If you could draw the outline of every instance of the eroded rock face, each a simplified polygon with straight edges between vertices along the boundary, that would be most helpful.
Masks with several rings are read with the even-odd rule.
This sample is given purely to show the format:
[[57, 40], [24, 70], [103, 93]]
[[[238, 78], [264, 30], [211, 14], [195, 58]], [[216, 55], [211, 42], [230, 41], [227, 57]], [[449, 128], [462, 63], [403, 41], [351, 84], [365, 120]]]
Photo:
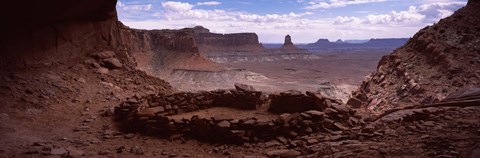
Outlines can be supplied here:
[[[19, 4], [2, 9], [7, 12], [1, 15], [6, 24], [2, 25], [0, 47], [1, 56], [0, 61], [0, 70], [14, 69], [55, 65], [59, 63], [65, 63], [88, 56], [88, 54], [102, 52], [115, 52], [117, 59], [105, 59], [104, 66], [114, 69], [123, 67], [140, 69], [154, 75], [159, 75], [169, 74], [172, 69], [190, 69], [195, 68], [199, 69], [214, 70], [222, 68], [202, 56], [196, 45], [194, 32], [190, 29], [176, 30], [141, 30], [131, 29], [118, 22], [115, 7], [117, 0], [89, 0], [78, 2], [68, 2], [56, 0], [48, 0], [28, 5]], [[114, 55], [106, 53], [100, 54], [95, 58], [106, 58]]]
[[258, 36], [254, 33], [243, 33], [225, 34], [205, 33], [198, 33], [196, 37], [197, 40], [199, 45], [214, 46], [235, 46], [250, 45], [252, 46], [259, 45], [258, 38]]
[[437, 24], [425, 28], [416, 33], [413, 38], [409, 40], [407, 44], [396, 50], [390, 55], [383, 57], [378, 66], [377, 71], [372, 74], [364, 81], [359, 89], [353, 93], [353, 98], [349, 102], [356, 107], [367, 108], [367, 109], [380, 112], [403, 105], [420, 104], [427, 104], [441, 100], [451, 93], [464, 88], [480, 84], [480, 45], [480, 14], [478, 14], [478, 8], [480, 8], [478, 1], [469, 1], [467, 6], [457, 11], [450, 17], [440, 20]]
[[117, 19], [115, 10], [116, 0], [90, 0], [73, 2], [56, 0], [48, 0], [40, 2], [26, 2], [34, 5], [24, 5], [24, 1], [17, 1], [10, 5], [1, 8], [3, 23], [1, 30], [0, 50], [1, 54], [0, 63], [0, 69], [10, 69], [34, 66], [35, 65], [50, 65], [57, 62], [63, 62], [74, 59], [92, 52], [116, 49], [120, 42], [118, 38], [118, 34]]
[[170, 30], [145, 30], [131, 29], [125, 26], [121, 28], [122, 40], [125, 44], [127, 50], [135, 60], [138, 68], [143, 70], [150, 74], [164, 77], [168, 77], [173, 70], [178, 69], [203, 70], [213, 71], [220, 70], [222, 67], [213, 63], [204, 57], [199, 51], [195, 38], [195, 34], [192, 29]]
[[[123, 26], [122, 30], [122, 34], [127, 45], [131, 50], [135, 52], [140, 51], [147, 51], [159, 49], [166, 50], [182, 52], [196, 52], [197, 46], [194, 37], [194, 33], [191, 29], [173, 30], [147, 30], [133, 29]], [[127, 43], [131, 41], [133, 43]]]
[[243, 33], [225, 34], [205, 33], [200, 33], [196, 36], [199, 45], [220, 46], [231, 46], [252, 45], [259, 45], [258, 38], [258, 36], [254, 33]]

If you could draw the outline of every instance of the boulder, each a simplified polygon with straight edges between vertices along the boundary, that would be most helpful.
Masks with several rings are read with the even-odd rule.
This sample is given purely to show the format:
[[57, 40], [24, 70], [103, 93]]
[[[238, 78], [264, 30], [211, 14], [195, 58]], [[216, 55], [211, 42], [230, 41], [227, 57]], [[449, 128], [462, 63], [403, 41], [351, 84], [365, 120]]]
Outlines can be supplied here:
[[119, 69], [123, 67], [123, 64], [116, 58], [106, 58], [108, 59], [104, 59], [103, 62], [103, 63], [106, 68], [113, 69]]
[[52, 150], [51, 148], [50, 154], [53, 155], [64, 155], [68, 154], [68, 151], [64, 148], [53, 148]]
[[230, 122], [229, 122], [225, 120], [226, 121], [222, 121], [217, 124], [219, 127], [224, 128], [230, 128], [231, 125]]
[[235, 83], [234, 85], [236, 89], [236, 90], [241, 91], [249, 92], [250, 91], [256, 91], [253, 87], [253, 86], [248, 85], [239, 83]]
[[289, 158], [295, 158], [301, 155], [301, 152], [295, 150], [281, 149], [279, 150], [275, 150], [266, 152], [267, 156], [272, 157]]
[[108, 74], [109, 72], [110, 71], [106, 68], [102, 67], [99, 68], [95, 71], [100, 74]]
[[104, 51], [100, 52], [91, 54], [92, 57], [99, 59], [104, 59], [111, 58], [115, 56], [115, 52], [111, 51]]
[[350, 98], [347, 103], [349, 105], [353, 108], [359, 109], [360, 107], [361, 109], [362, 104], [363, 104], [361, 100], [356, 98]]
[[307, 142], [308, 145], [317, 144], [319, 141], [317, 139], [311, 138], [312, 139], [308, 139]]
[[332, 108], [339, 112], [343, 114], [350, 114], [354, 111], [347, 106], [348, 105], [342, 104], [332, 104]]
[[66, 148], [66, 149], [68, 152], [68, 156], [71, 157], [80, 157], [84, 156], [85, 153], [82, 151], [76, 148], [70, 147]]
[[307, 91], [306, 94], [308, 96], [312, 97], [314, 101], [314, 106], [319, 110], [323, 110], [331, 106], [332, 101], [331, 101], [332, 99], [326, 97], [321, 95], [321, 94], [311, 92]]
[[308, 110], [310, 111], [306, 111], [305, 113], [315, 118], [322, 118], [326, 115], [324, 114], [326, 113], [315, 110]]

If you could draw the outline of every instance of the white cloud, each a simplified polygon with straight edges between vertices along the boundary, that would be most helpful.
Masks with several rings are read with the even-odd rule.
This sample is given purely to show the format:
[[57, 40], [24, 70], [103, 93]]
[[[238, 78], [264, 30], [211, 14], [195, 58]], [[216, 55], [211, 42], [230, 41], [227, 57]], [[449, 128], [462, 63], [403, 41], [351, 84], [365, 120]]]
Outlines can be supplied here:
[[355, 17], [351, 16], [352, 17], [344, 16], [339, 16], [335, 18], [334, 24], [347, 24], [345, 23], [352, 24], [359, 24], [363, 21], [359, 18]]
[[128, 5], [123, 3], [119, 1], [116, 6], [122, 10], [127, 11], [147, 11], [151, 9], [152, 9], [152, 4], [140, 5]]
[[208, 1], [206, 2], [199, 2], [196, 4], [200, 6], [201, 5], [211, 6], [218, 5], [222, 4], [220, 3], [222, 2], [214, 1]]
[[452, 14], [456, 10], [465, 5], [465, 2], [440, 2], [436, 3], [425, 4], [418, 6], [410, 6], [408, 10], [404, 11], [392, 11], [387, 14], [371, 14], [366, 17], [366, 22], [372, 24], [414, 24], [418, 23], [429, 24], [437, 21], [442, 18], [444, 18]]
[[254, 22], [266, 22], [283, 21], [287, 21], [296, 18], [302, 17], [306, 15], [310, 15], [314, 13], [308, 12], [297, 14], [292, 12], [288, 14], [268, 14], [264, 15], [250, 14], [238, 14], [238, 19], [243, 21]]
[[391, 11], [385, 14], [370, 14], [362, 18], [351, 16], [342, 16], [335, 18], [333, 23], [339, 25], [346, 25], [357, 24], [361, 23], [368, 24], [382, 25], [386, 26], [393, 25], [399, 26], [400, 25], [421, 26], [428, 25], [433, 23], [452, 14], [456, 10], [462, 7], [467, 3], [464, 2], [437, 2], [415, 6], [409, 6], [408, 10], [400, 11]]
[[326, 9], [333, 8], [344, 7], [349, 5], [362, 4], [368, 3], [383, 2], [387, 0], [314, 0], [309, 2], [308, 1], [308, 6], [304, 8], [309, 10], [322, 9]]
[[426, 16], [426, 22], [432, 23], [437, 21], [442, 18], [444, 18], [451, 15], [456, 10], [466, 5], [466, 2], [437, 2], [439, 3], [435, 3], [425, 4], [415, 8], [415, 11]]
[[166, 11], [167, 12], [179, 12], [191, 10], [194, 6], [188, 3], [178, 2], [172, 1], [162, 2], [162, 6]]
[[212, 10], [200, 9], [196, 9], [194, 5], [188, 3], [168, 1], [161, 4], [164, 8], [164, 13], [155, 13], [154, 16], [162, 16], [169, 20], [192, 19], [210, 20], [219, 21], [224, 20], [253, 22], [257, 23], [279, 21], [285, 21], [313, 14], [313, 13], [309, 12], [301, 13], [294, 13], [292, 12], [288, 14], [269, 14], [263, 15], [253, 14], [242, 12], [234, 12], [216, 9]]
[[392, 23], [399, 24], [412, 24], [420, 22], [425, 19], [426, 16], [417, 12], [415, 7], [411, 6], [408, 11], [399, 11], [401, 12], [391, 11], [390, 13], [386, 14], [380, 14], [374, 15], [376, 14], [371, 14], [366, 17], [367, 19], [366, 23], [375, 24], [394, 24]]
[[219, 10], [215, 9], [215, 10], [194, 9], [195, 6], [189, 3], [169, 1], [161, 3], [163, 8], [164, 8], [164, 12], [162, 13], [158, 12], [153, 14], [155, 16], [162, 16], [167, 19], [169, 20], [182, 19], [195, 19], [216, 20], [222, 20], [233, 19], [233, 17], [229, 15], [223, 10]]

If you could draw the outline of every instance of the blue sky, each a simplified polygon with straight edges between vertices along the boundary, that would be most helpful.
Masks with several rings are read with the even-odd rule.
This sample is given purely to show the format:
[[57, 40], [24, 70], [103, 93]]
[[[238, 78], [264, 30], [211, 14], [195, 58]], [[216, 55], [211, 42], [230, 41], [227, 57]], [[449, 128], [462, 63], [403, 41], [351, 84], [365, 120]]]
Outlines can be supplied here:
[[119, 20], [129, 27], [141, 29], [177, 29], [199, 25], [209, 28], [211, 32], [222, 33], [254, 32], [259, 35], [260, 42], [267, 43], [281, 43], [286, 34], [291, 34], [294, 43], [311, 43], [321, 38], [325, 38], [332, 41], [338, 39], [357, 39], [410, 37], [420, 29], [436, 22], [440, 19], [450, 15], [456, 10], [466, 5], [467, 0], [216, 0], [212, 1], [208, 0], [118, 0], [117, 9]]

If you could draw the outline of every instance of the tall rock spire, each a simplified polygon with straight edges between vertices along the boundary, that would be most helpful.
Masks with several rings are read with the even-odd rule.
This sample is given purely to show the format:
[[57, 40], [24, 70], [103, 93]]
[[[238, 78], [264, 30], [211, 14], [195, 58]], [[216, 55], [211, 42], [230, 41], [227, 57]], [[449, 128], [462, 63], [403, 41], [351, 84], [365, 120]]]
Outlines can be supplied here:
[[285, 37], [284, 43], [282, 47], [281, 48], [281, 49], [286, 50], [293, 51], [302, 52], [306, 52], [306, 50], [304, 49], [297, 48], [293, 43], [290, 35], [287, 34]]
[[287, 34], [285, 37], [285, 40], [283, 46], [293, 46], [293, 44], [291, 40], [291, 36]]

